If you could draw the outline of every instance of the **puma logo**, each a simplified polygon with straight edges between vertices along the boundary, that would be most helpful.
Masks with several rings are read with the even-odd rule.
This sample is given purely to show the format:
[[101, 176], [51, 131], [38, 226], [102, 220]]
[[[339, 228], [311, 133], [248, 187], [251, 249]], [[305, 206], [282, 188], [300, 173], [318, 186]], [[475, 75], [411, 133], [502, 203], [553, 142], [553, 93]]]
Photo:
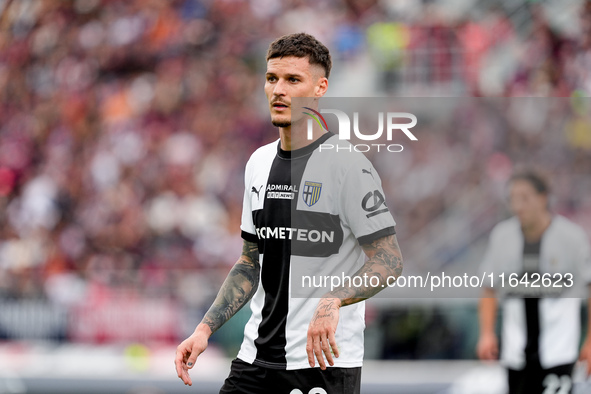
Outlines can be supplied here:
[[372, 167], [371, 169], [371, 166], [369, 170], [363, 169], [362, 168], [362, 173], [371, 175], [373, 179]]
[[260, 190], [262, 189], [263, 185], [261, 185], [258, 190], [253, 186], [251, 190], [251, 192], [252, 192], [256, 193], [257, 197], [257, 201], [260, 198], [259, 195]]

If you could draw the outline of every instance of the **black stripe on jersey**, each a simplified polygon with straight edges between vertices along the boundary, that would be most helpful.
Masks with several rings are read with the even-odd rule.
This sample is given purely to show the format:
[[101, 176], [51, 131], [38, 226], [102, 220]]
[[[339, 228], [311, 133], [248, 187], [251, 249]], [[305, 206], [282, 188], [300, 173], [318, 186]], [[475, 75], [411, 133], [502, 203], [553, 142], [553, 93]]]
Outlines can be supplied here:
[[243, 239], [249, 242], [256, 243], [258, 242], [258, 238], [256, 234], [252, 234], [244, 231], [242, 229], [241, 234], [242, 239]]
[[380, 238], [386, 237], [387, 236], [396, 234], [395, 227], [391, 226], [377, 231], [371, 234], [359, 237], [358, 240], [359, 244], [362, 245], [368, 244]]
[[[280, 239], [268, 238], [258, 240], [259, 251], [263, 256], [260, 281], [265, 293], [264, 303], [262, 309], [262, 319], [258, 329], [258, 336], [254, 342], [257, 349], [257, 354], [254, 363], [260, 366], [267, 366], [271, 363], [281, 367], [286, 365], [286, 357], [285, 347], [286, 343], [285, 334], [286, 320], [288, 308], [288, 285], [291, 248], [288, 241]], [[253, 211], [253, 221], [256, 228], [264, 228], [291, 227], [291, 199], [272, 199], [266, 198], [268, 192], [265, 190], [265, 198], [263, 209]], [[275, 157], [270, 170], [267, 184], [286, 185], [292, 185], [290, 161]]]
[[[265, 292], [265, 297], [262, 309], [262, 319], [258, 328], [258, 336], [254, 342], [257, 349], [257, 354], [254, 363], [260, 366], [283, 369], [287, 366], [285, 349], [286, 343], [285, 331], [288, 311], [290, 259], [292, 254], [292, 243], [289, 239], [274, 237], [258, 238], [259, 252], [263, 255], [261, 270], [261, 284]], [[278, 145], [278, 152], [270, 168], [267, 185], [299, 186], [307, 163], [312, 153], [316, 148], [334, 134], [327, 133], [319, 139], [306, 147], [290, 152], [281, 150]], [[293, 228], [292, 218], [299, 217], [302, 212], [295, 213], [299, 196], [299, 190], [293, 199], [268, 198], [268, 192], [264, 191], [264, 208], [253, 211], [253, 221], [256, 229], [269, 228], [273, 229], [282, 228]], [[334, 226], [334, 219], [301, 216], [307, 222], [323, 223]], [[342, 241], [342, 230], [339, 223], [340, 236]]]
[[[540, 327], [539, 302], [539, 298], [525, 298], [526, 331], [527, 335], [526, 344], [524, 351], [526, 360], [529, 363], [534, 362], [539, 363], [539, 349]], [[539, 265], [541, 246], [541, 241], [530, 243], [524, 241], [523, 253], [524, 261], [524, 271], [529, 275], [535, 272], [539, 272]], [[525, 265], [529, 260], [530, 264]]]

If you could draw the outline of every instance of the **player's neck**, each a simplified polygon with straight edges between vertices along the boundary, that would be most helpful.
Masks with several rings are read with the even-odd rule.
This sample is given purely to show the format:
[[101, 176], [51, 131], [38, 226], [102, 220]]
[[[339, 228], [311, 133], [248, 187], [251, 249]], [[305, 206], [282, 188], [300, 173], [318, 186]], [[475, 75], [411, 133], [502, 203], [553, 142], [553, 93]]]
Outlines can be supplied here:
[[280, 127], [279, 129], [281, 149], [288, 151], [295, 150], [306, 147], [321, 137], [326, 132], [317, 126], [313, 127], [312, 138], [308, 140], [308, 134], [304, 121], [300, 124], [296, 124], [286, 127]]
[[537, 217], [537, 220], [531, 223], [526, 226], [522, 225], [522, 230], [524, 237], [527, 242], [537, 242], [541, 240], [542, 236], [546, 230], [550, 225], [552, 218], [551, 212], [546, 211], [545, 213]]

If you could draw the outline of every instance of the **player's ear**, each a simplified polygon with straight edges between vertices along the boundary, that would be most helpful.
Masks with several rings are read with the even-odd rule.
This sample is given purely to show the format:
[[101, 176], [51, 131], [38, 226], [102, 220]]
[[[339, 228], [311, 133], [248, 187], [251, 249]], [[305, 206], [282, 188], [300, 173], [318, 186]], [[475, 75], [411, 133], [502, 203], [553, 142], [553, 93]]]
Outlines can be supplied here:
[[315, 97], [321, 97], [326, 93], [328, 86], [328, 79], [325, 77], [319, 77], [318, 81], [315, 88]]

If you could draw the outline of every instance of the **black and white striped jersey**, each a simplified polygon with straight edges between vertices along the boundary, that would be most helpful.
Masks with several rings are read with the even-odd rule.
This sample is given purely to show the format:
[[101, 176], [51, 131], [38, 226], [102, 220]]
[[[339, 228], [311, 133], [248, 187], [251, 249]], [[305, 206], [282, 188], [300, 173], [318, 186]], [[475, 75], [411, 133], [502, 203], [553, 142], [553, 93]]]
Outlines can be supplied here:
[[[247, 162], [245, 174], [245, 190], [241, 229], [244, 240], [258, 243], [260, 255], [261, 271], [259, 286], [251, 301], [252, 315], [245, 328], [245, 337], [237, 357], [246, 362], [277, 369], [296, 369], [309, 368], [305, 347], [308, 327], [318, 302], [318, 298], [305, 297], [307, 289], [312, 296], [314, 289], [298, 288], [296, 293], [292, 279], [296, 272], [319, 276], [352, 274], [362, 266], [365, 258], [361, 245], [394, 233], [395, 223], [385, 201], [380, 179], [372, 165], [363, 154], [350, 149], [351, 145], [329, 132], [309, 145], [294, 151], [283, 151], [277, 141], [259, 148]], [[341, 356], [334, 361], [336, 367], [361, 367], [363, 358], [364, 302], [341, 308], [339, 324], [335, 335]], [[322, 150], [323, 144], [339, 145], [342, 149]]]
[[[501, 338], [501, 363], [508, 368], [520, 370], [525, 366], [527, 360], [536, 357], [545, 369], [577, 361], [581, 326], [580, 315], [581, 297], [586, 297], [587, 292], [584, 287], [591, 282], [591, 252], [588, 237], [582, 228], [564, 217], [556, 214], [537, 245], [525, 243], [519, 220], [513, 217], [497, 224], [491, 233], [488, 247], [481, 266], [481, 272], [494, 275], [497, 280], [501, 274], [506, 278], [504, 287], [496, 286], [497, 290], [503, 298], [503, 314]], [[509, 284], [508, 280], [511, 274], [521, 278], [525, 272], [529, 273], [571, 275], [574, 283], [572, 287], [563, 286], [564, 292], [556, 296], [550, 295], [539, 299], [531, 298], [524, 299], [514, 292], [519, 288]], [[554, 279], [544, 286], [540, 280], [536, 285], [541, 292], [553, 291], [556, 284]]]

